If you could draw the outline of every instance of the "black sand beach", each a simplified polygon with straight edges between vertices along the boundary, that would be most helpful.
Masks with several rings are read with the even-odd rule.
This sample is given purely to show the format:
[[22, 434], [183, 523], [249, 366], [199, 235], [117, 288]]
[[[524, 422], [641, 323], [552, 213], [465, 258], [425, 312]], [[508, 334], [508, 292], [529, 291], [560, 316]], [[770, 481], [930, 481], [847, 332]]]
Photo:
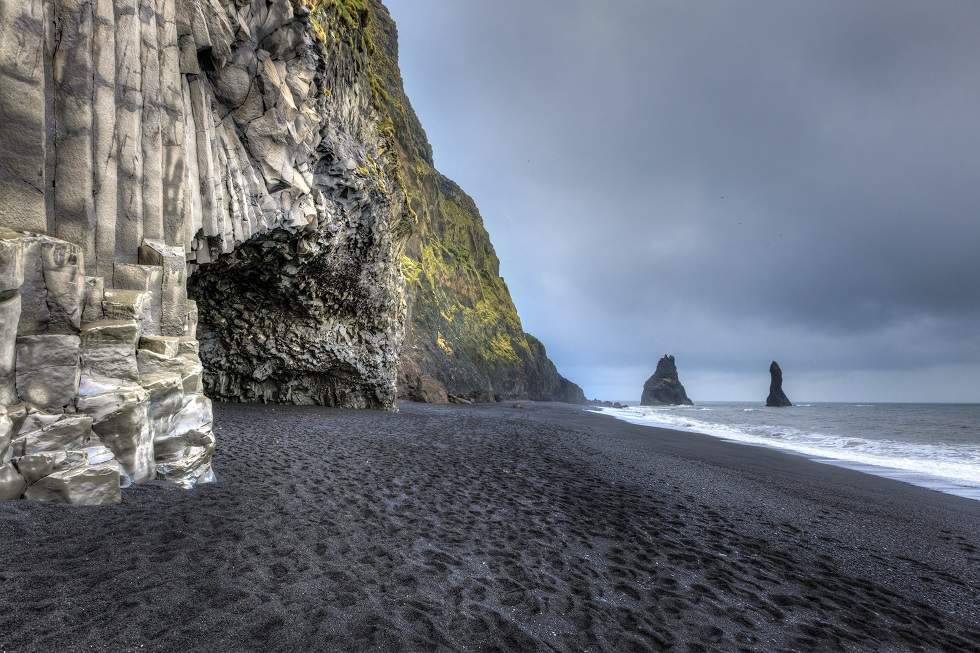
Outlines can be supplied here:
[[24, 502], [0, 504], [0, 649], [8, 651], [442, 650], [980, 650], [980, 503], [774, 452], [690, 434], [634, 426], [559, 404], [508, 403], [488, 406], [441, 407], [405, 404], [399, 414], [274, 406], [216, 405], [218, 448], [214, 466], [220, 482], [189, 493], [157, 482], [128, 490], [121, 506], [82, 509]]

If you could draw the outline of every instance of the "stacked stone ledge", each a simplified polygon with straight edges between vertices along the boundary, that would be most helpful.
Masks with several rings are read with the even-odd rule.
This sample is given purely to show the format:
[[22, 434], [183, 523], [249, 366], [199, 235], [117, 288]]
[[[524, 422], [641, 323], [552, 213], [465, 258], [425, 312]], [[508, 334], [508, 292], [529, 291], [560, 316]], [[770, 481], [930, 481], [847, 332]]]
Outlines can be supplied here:
[[211, 458], [214, 448], [210, 400], [203, 395], [202, 368], [194, 336], [196, 308], [180, 291], [167, 293], [163, 263], [178, 254], [183, 266], [183, 253], [148, 239], [141, 249], [140, 264], [116, 264], [114, 273], [116, 288], [105, 290], [105, 279], [85, 276], [82, 248], [47, 235], [0, 229], [0, 499], [35, 499], [89, 505], [120, 501], [120, 488], [158, 478], [189, 488], [212, 479]]
[[196, 338], [197, 304], [187, 298], [188, 275], [195, 273], [204, 322], [201, 351], [209, 365], [212, 396], [232, 399], [392, 408], [405, 308], [398, 262], [406, 233], [388, 140], [377, 128], [365, 49], [333, 34], [328, 48], [312, 35], [310, 4], [330, 18], [332, 5], [301, 0], [0, 0], [0, 411], [0, 498], [44, 498], [80, 503], [116, 502], [121, 484], [160, 478], [188, 487], [211, 478], [212, 435], [210, 401], [202, 394], [202, 367]]

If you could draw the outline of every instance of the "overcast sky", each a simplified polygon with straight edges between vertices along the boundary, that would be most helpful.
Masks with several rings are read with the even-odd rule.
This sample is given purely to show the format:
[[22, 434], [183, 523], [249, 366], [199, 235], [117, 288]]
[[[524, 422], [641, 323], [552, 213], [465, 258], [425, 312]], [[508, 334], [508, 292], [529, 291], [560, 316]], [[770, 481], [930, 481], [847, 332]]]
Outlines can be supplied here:
[[980, 401], [980, 3], [975, 0], [385, 0], [399, 26], [402, 70], [407, 91], [433, 145], [436, 166], [473, 196], [480, 208], [526, 330], [541, 338], [560, 370], [582, 386], [590, 398], [637, 399], [660, 354], [674, 353], [688, 394], [696, 400], [765, 400], [770, 359], [780, 360], [791, 400]]

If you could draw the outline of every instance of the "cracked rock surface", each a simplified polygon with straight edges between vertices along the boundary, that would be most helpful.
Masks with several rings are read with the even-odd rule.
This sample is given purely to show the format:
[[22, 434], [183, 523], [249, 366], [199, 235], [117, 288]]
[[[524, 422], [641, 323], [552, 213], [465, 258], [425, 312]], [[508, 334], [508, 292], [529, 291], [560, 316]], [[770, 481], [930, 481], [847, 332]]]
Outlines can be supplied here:
[[387, 138], [379, 131], [366, 65], [367, 45], [334, 5], [317, 11], [317, 36], [307, 4], [296, 0], [26, 0], [0, 5], [0, 496], [87, 504], [120, 501], [119, 487], [159, 478], [187, 487], [213, 479], [210, 463], [215, 447], [209, 393], [216, 398], [392, 408], [405, 305], [396, 254], [404, 235], [401, 201]]
[[[209, 479], [214, 443], [208, 399], [394, 409], [397, 395], [434, 402], [528, 398], [582, 401], [582, 390], [556, 372], [541, 343], [523, 331], [477, 208], [464, 192], [434, 169], [430, 146], [401, 86], [395, 25], [379, 0], [21, 0], [0, 5], [0, 400], [8, 425], [0, 436], [3, 494], [83, 503], [117, 500], [103, 486], [108, 472], [66, 473], [30, 492], [42, 479], [84, 466], [112, 466], [123, 485], [161, 477], [187, 487]], [[65, 456], [24, 459], [25, 425], [78, 414], [92, 421], [88, 430], [59, 449]]]
[[[360, 26], [347, 24], [331, 5], [311, 16], [305, 3], [254, 2], [225, 6], [235, 28], [207, 53], [199, 49], [186, 76], [198, 86], [219, 135], [217, 149], [225, 192], [224, 223], [243, 226], [241, 237], [235, 229], [214, 234], [206, 229], [192, 245], [190, 290], [200, 314], [199, 341], [207, 395], [220, 399], [392, 409], [394, 404], [396, 373], [405, 313], [397, 253], [404, 235], [401, 194], [396, 181], [391, 140], [379, 131], [372, 96], [366, 37]], [[327, 38], [316, 38], [311, 20]]]

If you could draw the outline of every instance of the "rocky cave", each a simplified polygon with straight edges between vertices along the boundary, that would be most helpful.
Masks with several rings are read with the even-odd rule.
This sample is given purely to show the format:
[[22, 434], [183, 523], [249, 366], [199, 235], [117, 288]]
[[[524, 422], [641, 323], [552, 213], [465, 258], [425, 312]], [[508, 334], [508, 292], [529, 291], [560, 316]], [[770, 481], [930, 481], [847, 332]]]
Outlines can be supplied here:
[[28, 0], [0, 5], [0, 378], [0, 499], [31, 498], [79, 504], [118, 502], [121, 486], [159, 478], [188, 487], [213, 479], [210, 463], [215, 446], [209, 398], [391, 408], [405, 314], [403, 284], [397, 264], [405, 229], [389, 136], [379, 129], [359, 26], [311, 2], [273, 1], [105, 0], [94, 2]]
[[583, 402], [582, 390], [559, 374], [540, 343], [524, 332], [476, 205], [462, 190], [435, 170], [426, 136], [401, 86], [395, 25], [381, 3], [350, 0], [27, 0], [0, 4], [0, 413], [0, 499], [32, 498], [83, 504], [120, 501], [119, 485], [159, 478], [189, 487], [212, 478], [211, 399], [393, 409], [398, 397], [428, 401], [467, 401], [525, 397]]

